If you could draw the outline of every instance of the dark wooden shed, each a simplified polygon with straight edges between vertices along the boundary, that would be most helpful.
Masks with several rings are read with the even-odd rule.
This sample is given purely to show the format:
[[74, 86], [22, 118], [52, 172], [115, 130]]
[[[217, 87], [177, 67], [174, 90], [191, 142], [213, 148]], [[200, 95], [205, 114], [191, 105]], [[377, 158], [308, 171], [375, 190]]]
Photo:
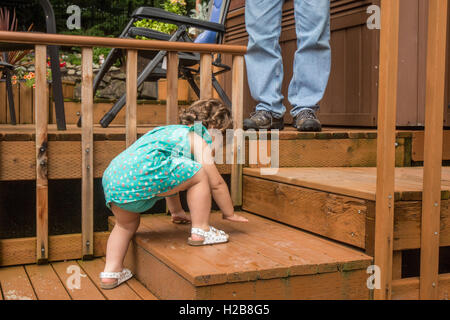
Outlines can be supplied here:
[[[377, 126], [378, 86], [379, 44], [379, 30], [367, 28], [367, 21], [371, 14], [366, 12], [369, 5], [380, 5], [380, 0], [330, 0], [331, 12], [331, 22], [332, 70], [327, 90], [321, 105], [320, 118], [323, 124], [333, 126]], [[397, 117], [397, 126], [423, 126], [425, 113], [425, 90], [427, 19], [428, 5], [426, 0], [401, 0], [400, 21], [399, 68], [399, 79]], [[292, 74], [293, 57], [296, 49], [296, 41], [293, 0], [286, 0], [283, 13], [283, 27], [280, 41], [283, 55], [285, 75], [283, 93], [287, 97], [287, 90]], [[245, 10], [245, 0], [232, 0], [227, 24], [228, 28], [226, 43], [247, 45], [248, 37], [245, 28], [244, 14]], [[256, 103], [252, 99], [247, 86], [245, 93], [245, 116], [252, 111]], [[449, 109], [445, 107], [444, 124], [449, 125]], [[287, 114], [285, 120], [291, 123], [291, 117]], [[289, 110], [290, 106], [286, 98], [285, 103]], [[231, 78], [226, 76], [225, 81], [230, 82]]]

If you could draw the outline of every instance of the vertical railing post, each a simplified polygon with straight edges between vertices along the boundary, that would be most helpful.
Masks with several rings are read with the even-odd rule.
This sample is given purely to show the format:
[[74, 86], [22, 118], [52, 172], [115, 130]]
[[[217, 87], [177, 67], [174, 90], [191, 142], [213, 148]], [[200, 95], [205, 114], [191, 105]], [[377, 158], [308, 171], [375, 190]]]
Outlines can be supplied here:
[[166, 102], [167, 100], [166, 113], [166, 124], [178, 124], [178, 73], [179, 63], [178, 52], [168, 52], [167, 57], [167, 95]]
[[94, 181], [93, 168], [93, 155], [94, 151], [93, 138], [93, 68], [93, 52], [92, 48], [82, 48], [82, 95], [81, 99], [82, 129], [82, 200], [82, 255], [83, 259], [88, 259], [94, 256], [94, 242], [93, 235], [94, 227], [93, 223], [94, 209], [94, 194], [93, 185]]
[[137, 75], [137, 68], [138, 50], [127, 50], [127, 59], [126, 82], [126, 146], [127, 148], [137, 140]]
[[381, 7], [380, 56], [379, 79], [378, 114], [377, 163], [376, 206], [375, 227], [375, 265], [380, 268], [381, 289], [375, 289], [374, 298], [378, 300], [391, 298], [391, 291], [393, 256], [393, 240], [394, 206], [395, 196], [394, 192], [395, 178], [395, 151], [397, 96], [398, 78], [398, 51], [399, 29], [399, 0], [381, 0]]
[[429, 6], [427, 61], [426, 94], [424, 153], [424, 168], [421, 228], [420, 299], [438, 299], [439, 240], [440, 236], [441, 178], [443, 143], [443, 123], [446, 83], [446, 61], [448, 0], [431, 0]]
[[212, 89], [212, 55], [209, 53], [203, 53], [205, 54], [201, 54], [200, 69], [200, 99], [208, 99], [212, 98], [213, 94]]
[[242, 171], [243, 165], [240, 161], [244, 147], [244, 136], [238, 132], [243, 129], [243, 98], [244, 76], [244, 56], [233, 56], [232, 69], [232, 111], [233, 121], [234, 137], [233, 148], [234, 152], [233, 163], [231, 167], [231, 195], [234, 206], [242, 206]]
[[48, 102], [47, 79], [46, 73], [47, 69], [47, 47], [44, 45], [35, 45], [35, 79], [36, 83], [35, 100], [35, 117], [36, 139], [36, 241], [36, 255], [37, 263], [45, 263], [48, 259], [48, 154]]

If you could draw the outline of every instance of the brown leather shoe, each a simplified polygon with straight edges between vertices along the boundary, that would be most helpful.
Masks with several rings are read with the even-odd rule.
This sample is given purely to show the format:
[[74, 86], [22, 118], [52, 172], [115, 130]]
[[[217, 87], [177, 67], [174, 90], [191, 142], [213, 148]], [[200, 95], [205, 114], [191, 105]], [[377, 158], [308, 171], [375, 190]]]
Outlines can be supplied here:
[[305, 109], [301, 111], [297, 115], [294, 120], [294, 127], [299, 131], [305, 131], [320, 132], [322, 128], [321, 129], [321, 124], [316, 115], [314, 111], [310, 109]]
[[283, 118], [278, 119], [273, 117], [271, 113], [267, 111], [262, 110], [251, 113], [250, 118], [244, 120], [244, 130], [253, 129], [257, 130], [264, 129], [270, 130], [271, 129], [275, 129], [284, 130], [284, 122]]

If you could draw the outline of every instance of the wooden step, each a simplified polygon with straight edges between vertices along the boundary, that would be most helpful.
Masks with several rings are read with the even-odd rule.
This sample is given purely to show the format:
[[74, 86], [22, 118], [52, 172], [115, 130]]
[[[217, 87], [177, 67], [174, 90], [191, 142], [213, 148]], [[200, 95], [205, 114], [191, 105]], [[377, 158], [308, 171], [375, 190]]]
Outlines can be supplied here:
[[[243, 209], [308, 231], [361, 248], [365, 249], [367, 254], [373, 254], [374, 242], [376, 180], [376, 168], [280, 168], [277, 174], [270, 176], [262, 176], [259, 169], [245, 168], [244, 172], [243, 187]], [[417, 167], [409, 168], [396, 168], [394, 230], [394, 250], [420, 249], [421, 200], [423, 168]], [[450, 246], [450, 167], [443, 167], [442, 174], [441, 216], [440, 246]]]
[[[168, 215], [145, 215], [141, 217], [141, 224], [128, 252], [125, 265], [133, 271], [138, 279], [158, 297], [162, 299], [369, 299], [369, 291], [366, 285], [367, 276], [366, 269], [372, 262], [372, 258], [356, 250], [260, 217], [246, 213], [241, 213], [250, 220], [248, 224], [236, 224], [222, 220], [220, 214], [214, 212], [211, 216], [211, 224], [230, 234], [230, 243], [200, 247], [192, 247], [187, 244], [190, 226], [172, 224]], [[114, 218], [110, 217], [110, 224], [114, 225]]]

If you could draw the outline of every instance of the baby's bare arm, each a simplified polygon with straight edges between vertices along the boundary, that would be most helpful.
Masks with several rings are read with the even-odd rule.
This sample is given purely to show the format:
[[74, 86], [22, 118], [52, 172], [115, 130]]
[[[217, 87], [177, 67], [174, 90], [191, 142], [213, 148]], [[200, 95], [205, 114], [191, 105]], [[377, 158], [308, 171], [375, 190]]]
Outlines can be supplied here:
[[[194, 157], [202, 166], [208, 176], [208, 180], [211, 190], [213, 198], [221, 210], [224, 218], [234, 221], [247, 221], [247, 219], [238, 216], [234, 214], [234, 208], [228, 188], [228, 187], [218, 170], [214, 162], [211, 149], [206, 142], [197, 135], [191, 135], [191, 150], [193, 150]], [[202, 141], [197, 141], [197, 146], [194, 148], [194, 142], [197, 137]]]

